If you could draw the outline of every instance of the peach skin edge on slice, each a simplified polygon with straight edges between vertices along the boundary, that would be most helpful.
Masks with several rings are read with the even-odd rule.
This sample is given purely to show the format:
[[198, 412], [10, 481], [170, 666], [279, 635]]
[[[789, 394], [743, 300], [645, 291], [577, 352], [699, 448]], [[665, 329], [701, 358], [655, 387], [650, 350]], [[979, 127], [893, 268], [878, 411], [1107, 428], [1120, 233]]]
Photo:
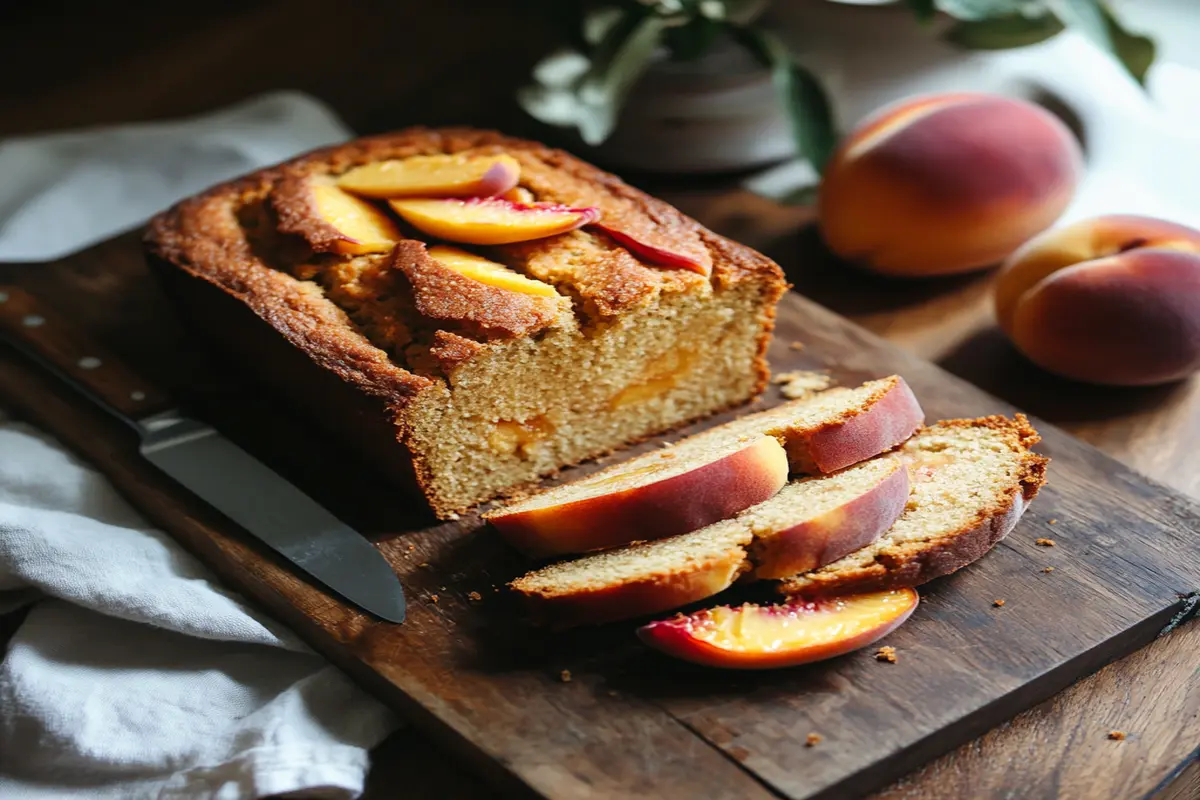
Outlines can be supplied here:
[[[886, 456], [882, 459], [891, 465], [891, 470], [869, 488], [835, 507], [797, 521], [789, 527], [773, 531], [755, 531], [755, 539], [750, 548], [750, 559], [756, 566], [752, 574], [755, 579], [782, 579], [829, 564], [878, 539], [902, 514], [909, 500], [910, 482], [907, 468], [899, 458]], [[835, 479], [836, 475], [803, 479], [806, 481], [825, 481]]]
[[574, 499], [569, 494], [560, 502], [538, 503], [538, 497], [551, 497], [555, 489], [483, 515], [512, 546], [535, 558], [586, 552], [687, 533], [728, 518], [773, 496], [787, 481], [788, 467], [785, 451], [773, 437], [761, 436], [747, 441], [726, 443], [713, 457], [700, 461], [689, 458], [681, 470], [679, 462], [669, 458], [623, 472], [620, 464], [560, 489], [612, 481], [612, 489]]
[[[598, 587], [558, 593], [547, 593], [526, 590], [522, 585], [523, 578], [513, 581], [510, 587], [520, 593], [523, 605], [532, 620], [556, 630], [585, 625], [593, 625], [636, 618], [667, 611], [712, 597], [731, 586], [746, 564], [744, 547], [730, 545], [722, 555], [714, 554], [699, 566], [690, 565], [674, 571], [655, 570], [637, 579], [610, 583]], [[659, 540], [630, 546], [634, 548], [653, 547]]]
[[624, 231], [599, 223], [593, 223], [592, 227], [602, 231], [633, 254], [650, 263], [663, 267], [688, 270], [709, 277], [712, 265], [702, 263], [684, 254], [644, 242]]
[[722, 606], [649, 623], [638, 629], [639, 638], [647, 645], [675, 658], [710, 667], [733, 669], [769, 669], [795, 666], [833, 658], [867, 646], [893, 631], [908, 619], [919, 603], [918, 593], [910, 587], [874, 593], [796, 601], [770, 606], [747, 604], [737, 607]]
[[493, 197], [473, 197], [462, 199], [398, 199], [389, 201], [390, 206], [404, 220], [425, 234], [452, 242], [480, 245], [499, 245], [539, 239], [567, 232], [596, 221], [601, 213], [595, 207], [576, 208], [555, 204], [521, 204]]
[[781, 433], [793, 472], [803, 474], [817, 474], [834, 472], [890, 450], [910, 438], [924, 422], [924, 412], [908, 384], [900, 376], [893, 376], [878, 394], [868, 400], [861, 409], [814, 430], [788, 430]]
[[340, 176], [337, 182], [341, 188], [362, 196], [380, 199], [403, 197], [464, 197], [500, 195], [512, 189], [518, 184], [520, 176], [520, 163], [510, 155], [483, 156], [433, 155], [368, 163], [350, 170]]

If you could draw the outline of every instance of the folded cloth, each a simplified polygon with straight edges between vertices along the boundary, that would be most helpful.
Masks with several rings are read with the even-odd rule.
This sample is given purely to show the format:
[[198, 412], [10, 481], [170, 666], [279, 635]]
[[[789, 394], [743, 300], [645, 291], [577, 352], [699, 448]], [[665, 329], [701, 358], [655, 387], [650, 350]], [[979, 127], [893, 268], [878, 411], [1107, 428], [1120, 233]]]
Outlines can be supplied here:
[[[120, 498], [102, 476], [26, 425], [6, 420], [0, 411], [0, 613], [34, 603], [0, 663], [0, 797], [241, 798], [300, 792], [307, 797], [354, 797], [361, 793], [368, 764], [366, 751], [397, 725], [393, 715], [269, 618], [248, 607], [167, 536], [154, 529]], [[0, 254], [26, 260], [48, 259], [140, 222], [148, 215], [216, 181], [346, 137], [348, 132], [327, 110], [304, 96], [278, 93], [193, 121], [46, 137], [0, 144]]]

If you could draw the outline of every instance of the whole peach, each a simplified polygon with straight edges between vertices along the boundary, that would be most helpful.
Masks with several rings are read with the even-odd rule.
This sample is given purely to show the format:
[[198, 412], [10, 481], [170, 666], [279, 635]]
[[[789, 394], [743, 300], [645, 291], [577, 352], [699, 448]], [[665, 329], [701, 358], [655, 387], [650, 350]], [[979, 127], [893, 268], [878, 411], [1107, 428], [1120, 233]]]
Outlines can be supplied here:
[[1029, 102], [982, 94], [941, 94], [909, 100], [882, 110], [846, 138], [827, 166], [818, 195], [818, 224], [825, 242], [835, 254], [877, 272], [898, 276], [928, 276], [966, 272], [999, 263], [1025, 241], [1051, 225], [1069, 204], [1082, 169], [1082, 153], [1072, 133], [1056, 116]]
[[1012, 255], [996, 278], [995, 305], [999, 325], [1026, 356], [1047, 370], [1081, 381], [1114, 385], [1149, 385], [1181, 379], [1200, 368], [1200, 230], [1152, 218], [1110, 214], [1042, 233]]

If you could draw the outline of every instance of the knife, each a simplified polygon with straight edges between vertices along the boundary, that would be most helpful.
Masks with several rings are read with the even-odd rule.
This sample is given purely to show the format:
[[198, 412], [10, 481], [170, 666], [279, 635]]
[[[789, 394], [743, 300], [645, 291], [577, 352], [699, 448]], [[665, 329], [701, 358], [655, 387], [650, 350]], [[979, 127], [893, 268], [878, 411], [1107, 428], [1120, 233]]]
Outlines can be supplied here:
[[140, 440], [139, 451], [145, 459], [247, 531], [302, 572], [355, 605], [387, 621], [398, 623], [405, 619], [406, 603], [398, 576], [380, 552], [367, 539], [209, 425], [182, 413], [164, 391], [148, 383], [118, 360], [73, 332], [65, 321], [40, 305], [34, 297], [20, 288], [0, 285], [0, 339], [136, 432]]

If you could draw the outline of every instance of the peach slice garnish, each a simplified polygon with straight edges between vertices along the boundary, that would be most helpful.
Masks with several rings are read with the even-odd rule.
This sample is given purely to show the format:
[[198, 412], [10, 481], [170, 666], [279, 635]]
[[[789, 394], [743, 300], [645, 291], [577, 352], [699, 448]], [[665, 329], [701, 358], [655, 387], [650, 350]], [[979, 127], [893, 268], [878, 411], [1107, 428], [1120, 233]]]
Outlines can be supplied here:
[[832, 658], [864, 647], [890, 633], [907, 619], [918, 605], [919, 597], [914, 589], [904, 588], [873, 593], [808, 600], [799, 599], [773, 606], [747, 604], [737, 607], [723, 606], [650, 623], [639, 629], [638, 634], [644, 643], [676, 658], [707, 666], [740, 669], [764, 669], [793, 666]]
[[403, 236], [391, 218], [381, 209], [318, 178], [308, 176], [283, 180], [273, 192], [273, 200], [280, 219], [280, 231], [299, 234], [317, 251], [355, 255], [390, 251]]
[[711, 272], [708, 266], [682, 253], [676, 252], [642, 241], [623, 231], [601, 224], [594, 224], [594, 227], [602, 231], [635, 255], [650, 263], [664, 267], [687, 270], [706, 276]]
[[428, 235], [454, 242], [483, 245], [498, 245], [538, 239], [566, 232], [594, 222], [600, 217], [597, 208], [576, 208], [555, 204], [522, 204], [491, 197], [460, 199], [407, 199], [390, 201], [391, 207], [406, 221]]
[[350, 170], [338, 178], [338, 185], [342, 188], [364, 196], [376, 198], [413, 197], [458, 197], [489, 196], [501, 194], [516, 186], [520, 175], [520, 164], [509, 155], [486, 156], [434, 155], [370, 163]]
[[558, 296], [554, 287], [540, 281], [530, 279], [502, 265], [458, 248], [447, 246], [435, 246], [428, 249], [428, 255], [436, 261], [471, 279], [490, 286], [525, 294], [549, 297]]

